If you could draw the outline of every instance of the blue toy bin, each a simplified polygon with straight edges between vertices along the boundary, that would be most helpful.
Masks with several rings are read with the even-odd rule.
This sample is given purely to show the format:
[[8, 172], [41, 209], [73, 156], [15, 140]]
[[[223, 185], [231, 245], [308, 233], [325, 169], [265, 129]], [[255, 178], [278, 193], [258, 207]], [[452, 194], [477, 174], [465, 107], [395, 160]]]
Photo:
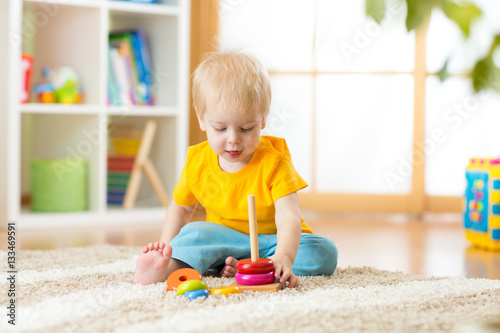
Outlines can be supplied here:
[[87, 210], [88, 204], [87, 200], [88, 196], [87, 183], [87, 162], [83, 159], [55, 159], [51, 160], [35, 160], [31, 162], [30, 168], [31, 180], [32, 199], [31, 210], [39, 212], [70, 212]]

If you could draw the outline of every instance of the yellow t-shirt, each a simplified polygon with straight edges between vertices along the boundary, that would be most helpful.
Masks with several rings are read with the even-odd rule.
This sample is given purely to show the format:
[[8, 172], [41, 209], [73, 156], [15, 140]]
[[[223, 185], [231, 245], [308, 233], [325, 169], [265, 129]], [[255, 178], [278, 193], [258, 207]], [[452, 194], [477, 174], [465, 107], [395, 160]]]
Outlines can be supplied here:
[[[207, 214], [206, 221], [216, 223], [243, 233], [249, 233], [247, 195], [254, 194], [256, 198], [256, 208], [259, 234], [274, 234], [278, 232], [275, 223], [275, 209], [274, 202], [280, 198], [304, 188], [308, 185], [296, 171], [292, 163], [290, 153], [284, 139], [270, 136], [261, 136], [259, 144], [250, 161], [243, 169], [233, 173], [229, 173], [222, 171], [218, 163], [218, 155], [211, 150], [207, 141], [194, 146], [189, 147], [186, 162], [179, 181], [175, 187], [173, 194], [174, 201], [181, 206], [190, 206], [198, 202], [205, 207]], [[302, 219], [302, 233], [312, 233], [311, 229]]]

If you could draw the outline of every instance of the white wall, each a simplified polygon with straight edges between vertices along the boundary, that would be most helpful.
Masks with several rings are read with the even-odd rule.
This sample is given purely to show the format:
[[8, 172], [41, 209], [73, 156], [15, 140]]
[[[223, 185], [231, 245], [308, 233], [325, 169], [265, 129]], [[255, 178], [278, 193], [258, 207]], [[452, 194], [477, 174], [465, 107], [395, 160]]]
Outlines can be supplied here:
[[[8, 102], [7, 98], [8, 64], [8, 52], [0, 52], [0, 230], [6, 226], [7, 212], [6, 214], [7, 192], [7, 139], [7, 120]], [[8, 28], [9, 22], [8, 18], [9, 10], [9, 1], [0, 1], [0, 48], [5, 48], [8, 44]]]

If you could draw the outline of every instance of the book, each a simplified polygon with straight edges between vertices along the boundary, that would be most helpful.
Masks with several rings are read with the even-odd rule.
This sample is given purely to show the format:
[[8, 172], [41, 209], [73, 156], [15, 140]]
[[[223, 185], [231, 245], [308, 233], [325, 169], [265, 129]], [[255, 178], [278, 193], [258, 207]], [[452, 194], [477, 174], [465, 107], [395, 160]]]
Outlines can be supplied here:
[[[153, 79], [150, 54], [145, 32], [141, 29], [109, 33], [110, 59], [112, 70], [109, 75], [109, 89], [113, 89], [117, 85], [120, 98], [116, 98], [117, 92], [113, 91], [108, 92], [110, 105], [154, 105], [155, 102], [153, 94]], [[121, 104], [113, 104], [116, 100]], [[117, 82], [115, 85], [113, 81]]]
[[108, 69], [108, 104], [114, 106], [118, 106], [122, 104], [120, 98], [120, 91], [113, 68], [113, 66], [111, 54], [111, 46], [109, 46], [108, 53], [108, 64], [109, 62]]
[[138, 29], [135, 33], [131, 34], [131, 37], [134, 55], [137, 62], [136, 66], [139, 84], [140, 95], [143, 99], [146, 105], [154, 105], [154, 101], [152, 93], [153, 81], [152, 69], [150, 57], [149, 50], [146, 38], [145, 33], [142, 29]]
[[113, 69], [114, 79], [110, 79], [116, 81], [118, 89], [118, 97], [119, 105], [134, 105], [134, 100], [130, 94], [131, 88], [127, 73], [127, 66], [124, 59], [117, 48], [112, 47], [110, 50], [111, 65]]

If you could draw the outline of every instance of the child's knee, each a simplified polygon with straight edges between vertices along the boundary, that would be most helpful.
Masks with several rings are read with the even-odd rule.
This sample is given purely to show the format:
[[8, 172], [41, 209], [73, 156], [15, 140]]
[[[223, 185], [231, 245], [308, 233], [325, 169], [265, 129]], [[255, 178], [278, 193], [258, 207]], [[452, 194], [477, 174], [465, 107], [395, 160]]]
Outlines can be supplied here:
[[337, 248], [333, 241], [326, 237], [322, 237], [321, 241], [318, 242], [314, 251], [313, 256], [315, 263], [314, 268], [315, 266], [315, 271], [313, 275], [332, 275], [337, 267], [338, 253]]
[[338, 254], [337, 248], [333, 241], [326, 237], [315, 235], [307, 235], [307, 244], [304, 249], [299, 260], [296, 260], [297, 267], [294, 267], [294, 272], [298, 275], [307, 275], [311, 276], [318, 275], [329, 275], [333, 274], [337, 266]]
[[320, 251], [324, 251], [326, 259], [325, 261], [324, 270], [325, 271], [320, 274], [324, 274], [329, 275], [333, 274], [337, 266], [338, 256], [338, 251], [336, 246], [333, 241], [328, 238], [325, 237], [325, 242], [323, 246]]

